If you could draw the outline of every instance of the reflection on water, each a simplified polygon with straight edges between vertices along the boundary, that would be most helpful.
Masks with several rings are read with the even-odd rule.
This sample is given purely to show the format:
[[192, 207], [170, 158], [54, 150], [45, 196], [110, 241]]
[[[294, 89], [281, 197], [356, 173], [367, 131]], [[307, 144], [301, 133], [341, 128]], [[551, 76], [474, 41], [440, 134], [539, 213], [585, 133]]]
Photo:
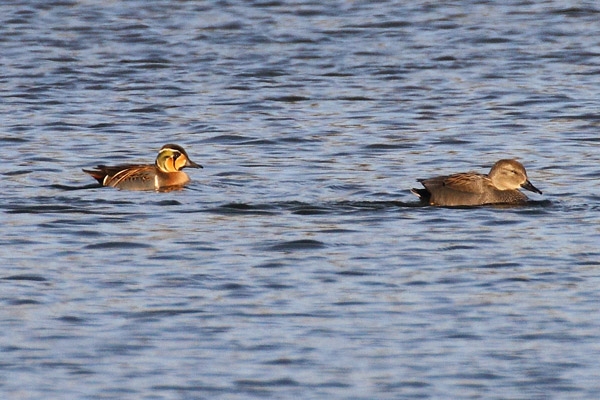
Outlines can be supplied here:
[[[597, 130], [597, 10], [592, 5], [566, 8], [561, 2], [487, 4], [255, 2], [225, 3], [165, 2], [94, 5], [80, 0], [0, 6], [3, 152], [0, 255], [3, 261], [2, 284], [0, 391], [8, 398], [73, 397], [96, 398], [261, 398], [270, 397], [341, 398], [504, 397], [508, 398], [591, 397], [597, 392], [598, 286], [596, 267], [598, 261]], [[444, 208], [422, 207], [409, 191], [419, 177], [471, 170], [488, 170], [497, 159], [515, 156], [527, 166], [529, 178], [545, 192], [524, 207], [504, 206]], [[122, 191], [95, 186], [80, 169], [95, 165], [146, 162], [165, 142], [181, 143], [205, 169], [190, 172], [192, 182], [183, 190], [164, 193]]]

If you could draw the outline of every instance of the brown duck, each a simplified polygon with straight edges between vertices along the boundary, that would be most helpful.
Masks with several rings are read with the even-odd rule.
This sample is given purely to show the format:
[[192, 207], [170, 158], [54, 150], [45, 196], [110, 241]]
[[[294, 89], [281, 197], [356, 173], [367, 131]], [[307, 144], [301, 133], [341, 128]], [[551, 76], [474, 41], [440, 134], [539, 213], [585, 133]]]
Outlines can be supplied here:
[[528, 179], [525, 169], [522, 164], [513, 159], [504, 159], [495, 163], [488, 175], [472, 172], [462, 173], [417, 180], [423, 185], [424, 189], [413, 188], [411, 192], [418, 196], [424, 202], [430, 205], [445, 206], [471, 206], [489, 204], [523, 204], [529, 199], [517, 189], [521, 188], [541, 194], [540, 190], [533, 186]]
[[186, 167], [195, 168], [203, 168], [202, 166], [190, 160], [186, 152], [181, 146], [174, 144], [166, 144], [160, 149], [154, 164], [137, 165], [131, 164], [113, 166], [99, 165], [93, 170], [83, 170], [94, 178], [103, 186], [109, 186], [127, 190], [155, 190], [159, 191], [175, 189], [183, 187], [189, 180], [188, 175], [181, 170]]

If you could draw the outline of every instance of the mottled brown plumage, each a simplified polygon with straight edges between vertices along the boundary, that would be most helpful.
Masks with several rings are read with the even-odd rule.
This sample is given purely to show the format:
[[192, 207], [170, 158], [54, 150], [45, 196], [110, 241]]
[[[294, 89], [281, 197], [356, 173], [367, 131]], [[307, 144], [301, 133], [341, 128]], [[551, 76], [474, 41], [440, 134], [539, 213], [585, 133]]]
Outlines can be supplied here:
[[101, 185], [114, 187], [126, 190], [168, 190], [179, 187], [183, 187], [189, 180], [188, 175], [181, 170], [186, 167], [195, 168], [202, 168], [202, 166], [190, 160], [186, 152], [181, 146], [174, 144], [166, 144], [160, 150], [154, 164], [140, 165], [128, 164], [113, 166], [99, 165], [93, 170], [83, 170], [97, 180]]
[[468, 206], [488, 204], [517, 204], [524, 203], [529, 199], [517, 188], [523, 188], [541, 194], [543, 193], [533, 186], [528, 179], [525, 169], [522, 164], [515, 160], [509, 159], [497, 161], [488, 175], [472, 172], [462, 173], [417, 180], [423, 184], [424, 189], [414, 189], [410, 190], [424, 202], [431, 205], [446, 206]]

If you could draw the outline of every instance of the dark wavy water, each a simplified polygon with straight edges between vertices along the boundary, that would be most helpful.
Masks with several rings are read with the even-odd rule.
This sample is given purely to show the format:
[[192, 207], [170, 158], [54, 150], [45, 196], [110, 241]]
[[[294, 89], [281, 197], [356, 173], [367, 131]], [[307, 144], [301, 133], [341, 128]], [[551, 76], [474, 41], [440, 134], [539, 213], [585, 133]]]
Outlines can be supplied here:
[[[600, 59], [600, 9], [594, 2], [526, 1], [411, 2], [167, 1], [92, 2], [68, 1], [22, 1], [0, 5], [0, 94], [2, 177], [0, 256], [0, 392], [3, 398], [169, 399], [326, 398], [511, 398], [515, 399], [594, 398], [600, 390], [600, 272], [599, 139]], [[486, 171], [497, 159], [516, 156], [526, 165], [531, 181], [545, 193], [523, 207], [421, 208], [409, 191], [420, 177], [469, 170]], [[165, 193], [129, 192], [97, 187], [81, 170], [99, 163], [152, 162], [159, 147], [170, 142], [181, 144], [204, 169], [189, 171], [193, 181], [185, 190]]]

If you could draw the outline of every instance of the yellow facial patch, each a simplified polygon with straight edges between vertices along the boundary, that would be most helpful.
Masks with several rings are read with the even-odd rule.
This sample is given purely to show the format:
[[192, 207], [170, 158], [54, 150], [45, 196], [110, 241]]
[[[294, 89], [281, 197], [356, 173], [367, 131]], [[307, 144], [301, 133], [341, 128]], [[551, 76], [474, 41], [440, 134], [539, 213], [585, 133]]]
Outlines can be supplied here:
[[166, 161], [167, 169], [171, 172], [177, 171], [177, 169], [175, 167], [175, 160], [172, 154]]
[[164, 149], [159, 152], [156, 160], [156, 164], [159, 169], [165, 172], [172, 172], [176, 171], [174, 167], [174, 161], [173, 159], [174, 151], [170, 149]]
[[179, 171], [180, 170], [185, 167], [187, 163], [187, 159], [185, 155], [181, 154], [174, 160], [174, 165], [175, 169]]
[[165, 172], [177, 172], [182, 170], [188, 164], [188, 160], [186, 154], [179, 151], [175, 149], [167, 148], [163, 148], [159, 153], [156, 160], [156, 164], [159, 169]]

